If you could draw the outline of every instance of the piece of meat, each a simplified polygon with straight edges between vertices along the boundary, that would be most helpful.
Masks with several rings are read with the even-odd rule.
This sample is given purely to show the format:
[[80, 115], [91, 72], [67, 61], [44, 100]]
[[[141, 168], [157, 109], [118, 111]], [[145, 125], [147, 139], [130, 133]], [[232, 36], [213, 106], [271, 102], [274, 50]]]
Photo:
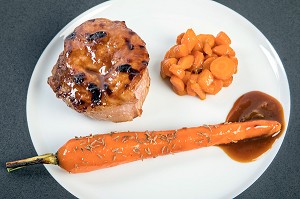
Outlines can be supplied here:
[[147, 66], [149, 61], [149, 55], [147, 51], [145, 42], [134, 32], [126, 26], [125, 22], [121, 21], [113, 21], [101, 18], [90, 20], [85, 22], [76, 28], [73, 33], [66, 37], [64, 43], [64, 50], [60, 55], [57, 62], [52, 70], [52, 74], [48, 79], [48, 83], [58, 98], [61, 98], [69, 106], [78, 112], [82, 113], [92, 118], [100, 120], [109, 120], [115, 122], [129, 121], [142, 114], [142, 105], [148, 93], [150, 82]]

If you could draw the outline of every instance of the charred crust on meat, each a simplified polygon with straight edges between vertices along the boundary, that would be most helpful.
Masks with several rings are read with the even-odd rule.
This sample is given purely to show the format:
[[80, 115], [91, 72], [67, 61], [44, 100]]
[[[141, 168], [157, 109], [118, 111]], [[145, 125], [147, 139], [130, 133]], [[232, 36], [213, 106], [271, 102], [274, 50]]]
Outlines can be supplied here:
[[108, 84], [104, 84], [104, 91], [109, 95], [113, 94], [112, 93], [112, 90], [110, 89]]
[[143, 45], [139, 45], [140, 48], [143, 49], [146, 47]]
[[135, 35], [136, 33], [134, 31], [130, 30], [129, 31], [129, 35]]
[[122, 65], [121, 65], [117, 67], [117, 71], [120, 72], [128, 73], [129, 75], [129, 79], [132, 80], [135, 76], [139, 74], [139, 71], [135, 69], [134, 70], [130, 64], [124, 64]]
[[131, 45], [130, 39], [126, 38], [125, 37], [125, 42], [129, 50], [133, 50], [134, 49], [134, 45], [132, 43]]
[[87, 41], [91, 42], [92, 41], [103, 38], [107, 36], [107, 33], [104, 31], [100, 31], [90, 34], [91, 33], [86, 33], [86, 37]]
[[124, 64], [119, 66], [118, 65], [117, 70], [118, 72], [122, 72], [129, 73], [131, 68], [133, 67], [129, 64]]
[[60, 90], [62, 86], [60, 85], [59, 85], [54, 89], [57, 91], [59, 91]]
[[76, 36], [76, 32], [75, 31], [73, 32], [66, 37], [65, 39], [68, 40], [73, 40]]
[[148, 66], [148, 61], [142, 61], [142, 63], [144, 66]]
[[94, 19], [91, 19], [87, 21], [91, 22], [94, 22], [96, 20]]
[[82, 83], [83, 83], [83, 82], [85, 78], [85, 73], [79, 73], [74, 75], [74, 80], [75, 84], [79, 84], [78, 85]]
[[99, 104], [101, 101], [102, 92], [101, 91], [97, 86], [97, 85], [93, 83], [89, 83], [87, 89], [87, 90], [91, 92], [92, 95], [91, 100], [93, 104]]

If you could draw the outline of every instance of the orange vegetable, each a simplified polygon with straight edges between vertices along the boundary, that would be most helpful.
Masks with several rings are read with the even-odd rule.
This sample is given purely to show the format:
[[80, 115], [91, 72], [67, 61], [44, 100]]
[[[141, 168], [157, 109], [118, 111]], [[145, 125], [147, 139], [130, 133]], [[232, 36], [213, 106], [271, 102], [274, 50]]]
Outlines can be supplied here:
[[185, 90], [185, 86], [182, 80], [176, 76], [174, 74], [172, 77], [171, 75], [170, 81], [172, 85], [173, 85], [175, 90], [179, 92], [183, 92]]
[[235, 66], [234, 62], [229, 58], [224, 56], [217, 58], [212, 62], [210, 66], [210, 70], [213, 75], [214, 76], [219, 79], [224, 80], [228, 79], [234, 74]]
[[208, 55], [210, 55], [208, 56], [212, 55], [213, 52], [210, 45], [208, 43], [204, 43], [203, 51]]
[[207, 69], [210, 70], [210, 64], [213, 63], [211, 62], [217, 58], [215, 57], [210, 57], [206, 59], [203, 63], [203, 69]]
[[212, 49], [212, 52], [220, 56], [228, 55], [229, 56], [235, 56], [235, 52], [229, 45], [225, 44], [224, 45], [220, 45], [216, 46]]
[[196, 83], [194, 82], [196, 81], [189, 80], [188, 82], [187, 80], [186, 87], [186, 91], [188, 95], [192, 96], [196, 96], [197, 94], [196, 93], [192, 88], [192, 84]]
[[[233, 79], [233, 74], [237, 74], [238, 60], [235, 56], [235, 51], [230, 46], [231, 40], [225, 32], [220, 31], [216, 37], [211, 34], [202, 34], [196, 35], [192, 29], [189, 29], [184, 33], [179, 34], [176, 39], [176, 45], [170, 48], [165, 57], [165, 61], [161, 62], [161, 76], [164, 78], [174, 75], [183, 82], [184, 86], [181, 85], [179, 91], [176, 86], [172, 86], [174, 91], [179, 95], [186, 95], [197, 96], [202, 100], [206, 98], [206, 94], [216, 95], [222, 88], [230, 85]], [[169, 58], [175, 58], [172, 60]], [[175, 62], [176, 59], [179, 62]], [[183, 86], [185, 90], [182, 90]]]
[[222, 32], [219, 32], [215, 39], [216, 46], [217, 45], [221, 45], [225, 44], [229, 45], [231, 44], [231, 40], [225, 32], [221, 31]]
[[185, 33], [182, 33], [178, 35], [176, 40], [176, 44], [179, 45], [181, 44], [181, 41]]
[[181, 79], [185, 76], [185, 71], [178, 65], [173, 64], [173, 65], [170, 66], [169, 71], [174, 75]]
[[199, 75], [198, 80], [197, 80], [199, 85], [203, 91], [207, 92], [205, 93], [210, 93], [210, 94], [214, 92], [214, 87], [210, 85], [214, 82], [214, 78], [212, 74], [208, 69], [204, 69]]
[[235, 64], [234, 68], [235, 66], [234, 73], [235, 75], [237, 73], [238, 59], [235, 57], [229, 57]]
[[192, 54], [194, 57], [194, 64], [193, 62], [191, 70], [195, 72], [196, 72], [200, 69], [202, 69], [202, 65], [204, 60], [204, 56], [202, 52], [198, 51], [193, 51]]
[[211, 86], [213, 86], [213, 90], [210, 94], [216, 95], [214, 94], [216, 94], [222, 89], [223, 85], [223, 81], [218, 79], [214, 79], [214, 80]]
[[188, 56], [181, 57], [178, 62], [178, 64], [181, 68], [186, 70], [187, 69], [188, 69], [193, 65], [194, 61], [194, 56], [192, 55], [186, 55]]
[[198, 51], [203, 52], [203, 47], [204, 43], [203, 45], [202, 41], [198, 40], [194, 47], [193, 51]]
[[174, 64], [178, 64], [176, 63], [178, 62], [176, 58], [166, 58], [168, 59], [164, 59], [161, 63], [161, 76], [164, 78], [168, 77], [166, 76], [171, 77], [172, 74], [171, 73], [169, 70], [170, 66]]
[[196, 93], [201, 100], [204, 100], [206, 98], [206, 94], [205, 93], [201, 88], [199, 85], [200, 84], [198, 84], [194, 82], [195, 83], [191, 83], [191, 86], [190, 84], [192, 90]]
[[174, 50], [175, 56], [175, 57], [179, 59], [180, 58], [188, 55], [189, 53], [188, 47], [186, 45], [182, 44], [180, 45], [175, 46]]
[[198, 41], [197, 37], [195, 33], [192, 29], [188, 29], [184, 35], [183, 36], [181, 42], [181, 44], [186, 45], [188, 47], [189, 53], [191, 52]]
[[27, 166], [37, 164], [53, 164], [58, 165], [65, 170], [71, 173], [81, 173], [116, 166], [118, 165], [148, 158], [153, 158], [159, 156], [211, 146], [236, 142], [241, 140], [266, 136], [270, 136], [280, 131], [281, 127], [280, 123], [276, 121], [266, 120], [253, 120], [253, 121], [230, 123], [226, 123], [214, 125], [207, 125], [195, 127], [185, 128], [174, 130], [153, 131], [139, 132], [123, 132], [104, 134], [93, 135], [71, 139], [60, 148], [56, 154], [47, 154], [40, 156], [6, 163], [7, 170], [10, 171]]
[[223, 87], [227, 87], [231, 84], [233, 80], [233, 76], [232, 75], [229, 79], [223, 80]]
[[215, 37], [211, 34], [201, 34], [197, 35], [198, 40], [202, 41], [203, 44], [208, 43], [211, 48], [215, 45]]

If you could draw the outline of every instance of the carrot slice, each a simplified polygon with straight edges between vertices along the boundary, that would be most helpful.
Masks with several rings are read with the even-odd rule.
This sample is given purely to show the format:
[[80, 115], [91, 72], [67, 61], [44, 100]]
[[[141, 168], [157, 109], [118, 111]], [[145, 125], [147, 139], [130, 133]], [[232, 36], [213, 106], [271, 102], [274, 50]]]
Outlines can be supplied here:
[[174, 75], [172, 75], [170, 79], [171, 84], [172, 84], [177, 91], [182, 92], [184, 91], [185, 87], [185, 86], [182, 80], [176, 76]]
[[225, 44], [224, 45], [220, 45], [216, 46], [213, 48], [212, 47], [212, 52], [220, 56], [224, 56], [226, 55], [231, 56], [235, 56], [235, 52], [229, 45]]
[[216, 46], [217, 45], [221, 45], [225, 44], [229, 45], [231, 44], [231, 40], [227, 34], [225, 32], [221, 31], [222, 32], [219, 32], [215, 39]]
[[198, 40], [202, 41], [203, 44], [208, 43], [211, 48], [215, 46], [215, 37], [211, 34], [201, 34], [197, 35]]
[[223, 80], [222, 79], [223, 83], [223, 87], [227, 87], [231, 84], [233, 80], [233, 76], [232, 75], [229, 79]]
[[191, 88], [198, 96], [201, 100], [202, 100], [206, 99], [206, 95], [204, 91], [203, 91], [199, 85], [200, 84], [195, 83], [191, 83]]
[[234, 74], [238, 73], [237, 72], [238, 63], [238, 59], [234, 56], [233, 57], [231, 56], [229, 57], [235, 64]]
[[192, 51], [198, 51], [203, 52], [203, 42], [197, 39], [197, 42], [194, 47]]
[[195, 72], [199, 72], [197, 71], [202, 68], [202, 65], [204, 61], [204, 56], [202, 52], [198, 51], [192, 51], [192, 55], [194, 56], [194, 64], [193, 62], [191, 70]]
[[212, 62], [213, 61], [217, 58], [215, 57], [210, 57], [206, 59], [203, 63], [203, 69], [207, 69], [210, 70], [210, 66]]
[[189, 71], [185, 71], [185, 75], [182, 79], [183, 83], [186, 85], [190, 78], [192, 73]]
[[189, 53], [191, 52], [198, 41], [197, 37], [195, 33], [192, 29], [188, 29], [185, 34], [184, 34], [182, 38], [181, 43], [182, 44], [186, 45], [188, 48]]
[[214, 79], [213, 83], [210, 85], [213, 86], [213, 92], [209, 94], [211, 94], [215, 95], [216, 94], [222, 89], [223, 85], [223, 81], [218, 79]]
[[224, 56], [217, 58], [212, 62], [210, 66], [210, 70], [214, 77], [218, 78], [216, 79], [224, 80], [229, 79], [234, 73], [235, 65], [233, 61], [229, 58]]
[[179, 45], [176, 45], [173, 49], [174, 57], [178, 59], [185, 56], [189, 55], [189, 51], [187, 46], [183, 44]]
[[166, 76], [171, 77], [172, 74], [171, 73], [169, 70], [170, 66], [174, 64], [177, 64], [177, 59], [175, 58], [166, 58], [168, 59], [164, 59], [161, 63], [161, 76], [164, 78], [168, 77]]
[[209, 86], [213, 83], [214, 79], [213, 75], [212, 74], [208, 69], [204, 69], [199, 75], [197, 80], [199, 85], [200, 85], [201, 89], [207, 93], [213, 93], [214, 89], [214, 87], [213, 86]]
[[196, 96], [196, 92], [191, 88], [192, 83], [195, 83], [195, 81], [190, 80], [188, 81], [187, 82], [186, 87], [186, 91], [188, 95], [192, 96]]
[[185, 76], [185, 71], [179, 66], [175, 64], [174, 64], [170, 66], [169, 71], [174, 75], [181, 79]]
[[182, 33], [178, 35], [176, 41], [177, 46], [178, 45], [181, 44], [181, 41], [185, 33]]
[[179, 59], [178, 64], [180, 67], [181, 65], [181, 68], [185, 70], [188, 69], [193, 65], [194, 61], [194, 56], [192, 55], [188, 55], [186, 56], [185, 56]]
[[206, 53], [208, 55], [212, 55], [213, 52], [210, 45], [206, 42], [205, 41], [203, 49], [204, 53]]

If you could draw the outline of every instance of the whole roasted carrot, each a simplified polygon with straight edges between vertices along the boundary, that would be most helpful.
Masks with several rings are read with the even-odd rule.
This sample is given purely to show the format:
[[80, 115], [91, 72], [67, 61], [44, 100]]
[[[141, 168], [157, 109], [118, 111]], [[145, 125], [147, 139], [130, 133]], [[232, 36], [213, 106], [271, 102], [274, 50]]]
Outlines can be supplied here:
[[116, 166], [121, 164], [152, 157], [170, 154], [210, 146], [224, 144], [257, 137], [266, 136], [270, 136], [280, 131], [282, 125], [276, 121], [264, 120], [256, 120], [254, 121], [232, 123], [225, 123], [214, 125], [206, 125], [195, 127], [183, 128], [176, 130], [157, 131], [135, 132], [123, 132], [104, 134], [93, 135], [71, 139], [64, 145], [60, 148], [56, 154], [49, 154], [12, 162], [6, 162], [7, 171], [11, 171], [26, 166], [36, 164], [54, 164], [58, 165], [62, 168], [71, 173], [79, 173], [92, 171], [98, 169]]

